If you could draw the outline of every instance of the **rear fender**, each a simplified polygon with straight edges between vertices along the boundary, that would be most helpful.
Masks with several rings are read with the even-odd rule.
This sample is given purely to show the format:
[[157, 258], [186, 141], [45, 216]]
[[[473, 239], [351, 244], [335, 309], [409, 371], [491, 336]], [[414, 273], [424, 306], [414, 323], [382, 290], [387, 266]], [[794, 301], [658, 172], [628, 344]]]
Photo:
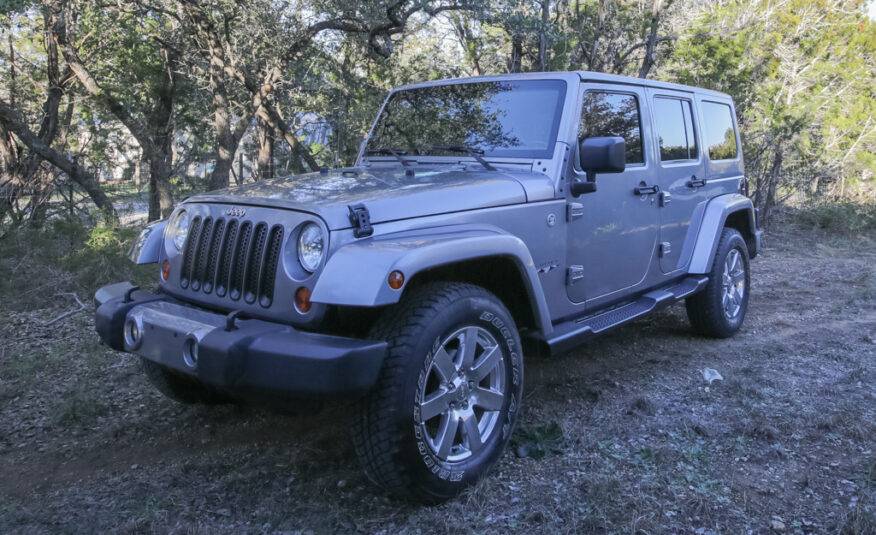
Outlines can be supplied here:
[[737, 212], [744, 212], [748, 221], [747, 230], [742, 231], [743, 237], [750, 245], [750, 253], [753, 258], [759, 250], [761, 232], [757, 229], [754, 209], [752, 201], [746, 196], [738, 194], [727, 194], [715, 198], [710, 201], [705, 210], [692, 256], [689, 272], [693, 274], [708, 274], [711, 270], [715, 254], [721, 234], [727, 222], [728, 217]]
[[[517, 268], [538, 328], [548, 334], [552, 329], [547, 305], [531, 255], [523, 241], [492, 226], [457, 225], [396, 233], [356, 241], [340, 248], [330, 257], [313, 290], [312, 302], [342, 306], [375, 307], [397, 303], [409, 281], [424, 270], [468, 260], [490, 257], [509, 257]], [[388, 274], [397, 270], [404, 274], [406, 285], [396, 291], [387, 282]]]

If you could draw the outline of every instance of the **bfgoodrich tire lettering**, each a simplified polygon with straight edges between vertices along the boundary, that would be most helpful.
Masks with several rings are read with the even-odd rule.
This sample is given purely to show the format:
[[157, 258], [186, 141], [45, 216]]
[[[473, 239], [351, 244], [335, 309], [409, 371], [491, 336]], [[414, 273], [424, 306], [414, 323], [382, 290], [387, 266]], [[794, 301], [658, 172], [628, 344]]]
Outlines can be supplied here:
[[687, 314], [695, 331], [703, 335], [720, 338], [730, 337], [740, 329], [747, 311], [750, 289], [750, 271], [747, 245], [738, 231], [732, 228], [724, 228], [721, 235], [706, 288], [686, 301]]
[[523, 369], [520, 339], [511, 315], [497, 298], [482, 288], [463, 283], [431, 283], [418, 288], [376, 325], [370, 336], [389, 341], [389, 351], [377, 385], [361, 402], [358, 421], [354, 423], [354, 446], [365, 471], [373, 481], [400, 497], [434, 503], [450, 498], [488, 472], [504, 451], [516, 423], [523, 383]]

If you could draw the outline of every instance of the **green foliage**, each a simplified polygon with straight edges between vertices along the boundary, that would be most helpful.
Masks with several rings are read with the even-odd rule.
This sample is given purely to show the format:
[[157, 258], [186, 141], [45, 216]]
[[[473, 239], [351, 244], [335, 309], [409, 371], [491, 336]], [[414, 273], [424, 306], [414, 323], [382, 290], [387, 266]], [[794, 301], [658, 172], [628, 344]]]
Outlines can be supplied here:
[[58, 293], [74, 292], [86, 303], [100, 286], [113, 282], [128, 280], [143, 287], [150, 287], [156, 281], [156, 269], [154, 265], [136, 266], [127, 257], [127, 252], [139, 232], [133, 229], [101, 226], [87, 228], [79, 221], [56, 220], [43, 229], [23, 228], [10, 231], [0, 239], [0, 296], [5, 308], [15, 310], [28, 310], [41, 308]]
[[871, 200], [860, 202], [852, 200], [842, 200], [834, 202], [822, 202], [807, 207], [796, 214], [794, 220], [799, 224], [808, 227], [855, 235], [865, 235], [874, 236], [876, 232], [876, 200]]
[[523, 426], [516, 431], [512, 439], [512, 446], [518, 457], [528, 457], [539, 460], [549, 454], [562, 454], [562, 446], [565, 440], [564, 432], [561, 425], [555, 420], [544, 424], [536, 426]]

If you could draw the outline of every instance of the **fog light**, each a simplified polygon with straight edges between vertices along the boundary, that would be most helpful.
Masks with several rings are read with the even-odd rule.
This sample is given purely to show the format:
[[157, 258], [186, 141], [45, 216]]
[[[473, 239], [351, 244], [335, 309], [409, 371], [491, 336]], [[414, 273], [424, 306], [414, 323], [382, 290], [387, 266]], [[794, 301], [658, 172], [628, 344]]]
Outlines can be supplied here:
[[399, 289], [403, 286], [405, 279], [404, 274], [400, 271], [396, 270], [391, 272], [388, 277], [388, 283], [391, 288], [395, 290]]
[[191, 337], [184, 342], [183, 353], [183, 359], [185, 364], [189, 367], [193, 369], [197, 367], [198, 359], [198, 343], [195, 338]]
[[169, 261], [170, 260], [164, 260], [162, 264], [161, 272], [161, 276], [163, 280], [167, 281], [169, 278], [171, 265]]
[[137, 349], [142, 342], [143, 333], [142, 320], [138, 317], [132, 317], [127, 320], [123, 328], [125, 343], [132, 349]]
[[295, 304], [298, 310], [303, 313], [307, 313], [311, 308], [312, 304], [310, 300], [312, 293], [310, 289], [304, 286], [297, 288], [295, 295]]

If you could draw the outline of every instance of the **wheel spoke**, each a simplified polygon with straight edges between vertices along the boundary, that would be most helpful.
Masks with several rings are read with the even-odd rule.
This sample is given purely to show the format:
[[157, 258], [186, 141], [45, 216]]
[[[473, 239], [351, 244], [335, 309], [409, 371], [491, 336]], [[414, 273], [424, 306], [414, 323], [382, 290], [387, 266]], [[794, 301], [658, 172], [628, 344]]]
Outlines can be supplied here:
[[729, 288], [728, 290], [722, 293], [722, 307], [725, 311], [728, 310], [729, 305], [730, 301], [730, 293]]
[[485, 349], [485, 351], [478, 360], [477, 365], [473, 367], [469, 376], [474, 382], [479, 382], [489, 375], [499, 362], [501, 356], [501, 352], [498, 345]]
[[730, 276], [733, 283], [734, 284], [739, 284], [739, 283], [744, 281], [745, 277], [745, 274], [744, 270]]
[[449, 381], [456, 371], [456, 368], [452, 360], [443, 346], [436, 353], [433, 360], [432, 365], [436, 368], [444, 381]]
[[739, 251], [734, 250], [730, 252], [731, 262], [730, 269], [729, 271], [731, 274], [736, 271], [737, 266], [739, 262], [739, 258], [740, 256], [738, 252]]
[[448, 409], [448, 405], [452, 398], [451, 393], [442, 389], [426, 397], [428, 398], [420, 405], [420, 416], [421, 422], [426, 422], [442, 413]]
[[457, 432], [459, 421], [457, 417], [452, 415], [445, 415], [442, 418], [438, 432], [435, 438], [435, 442], [437, 446], [437, 454], [442, 459], [447, 459], [453, 445]]
[[467, 440], [469, 450], [473, 452], [479, 449], [482, 445], [482, 441], [478, 424], [477, 419], [472, 415], [463, 421], [463, 432]]
[[470, 327], [465, 329], [460, 341], [462, 345], [460, 349], [462, 353], [461, 368], [465, 369], [470, 367], [473, 363], [478, 339], [478, 331], [477, 327]]
[[491, 411], [497, 411], [501, 409], [504, 402], [504, 396], [500, 393], [490, 390], [482, 388], [477, 388], [474, 392], [476, 396], [476, 400], [474, 404], [481, 407], [486, 410]]

